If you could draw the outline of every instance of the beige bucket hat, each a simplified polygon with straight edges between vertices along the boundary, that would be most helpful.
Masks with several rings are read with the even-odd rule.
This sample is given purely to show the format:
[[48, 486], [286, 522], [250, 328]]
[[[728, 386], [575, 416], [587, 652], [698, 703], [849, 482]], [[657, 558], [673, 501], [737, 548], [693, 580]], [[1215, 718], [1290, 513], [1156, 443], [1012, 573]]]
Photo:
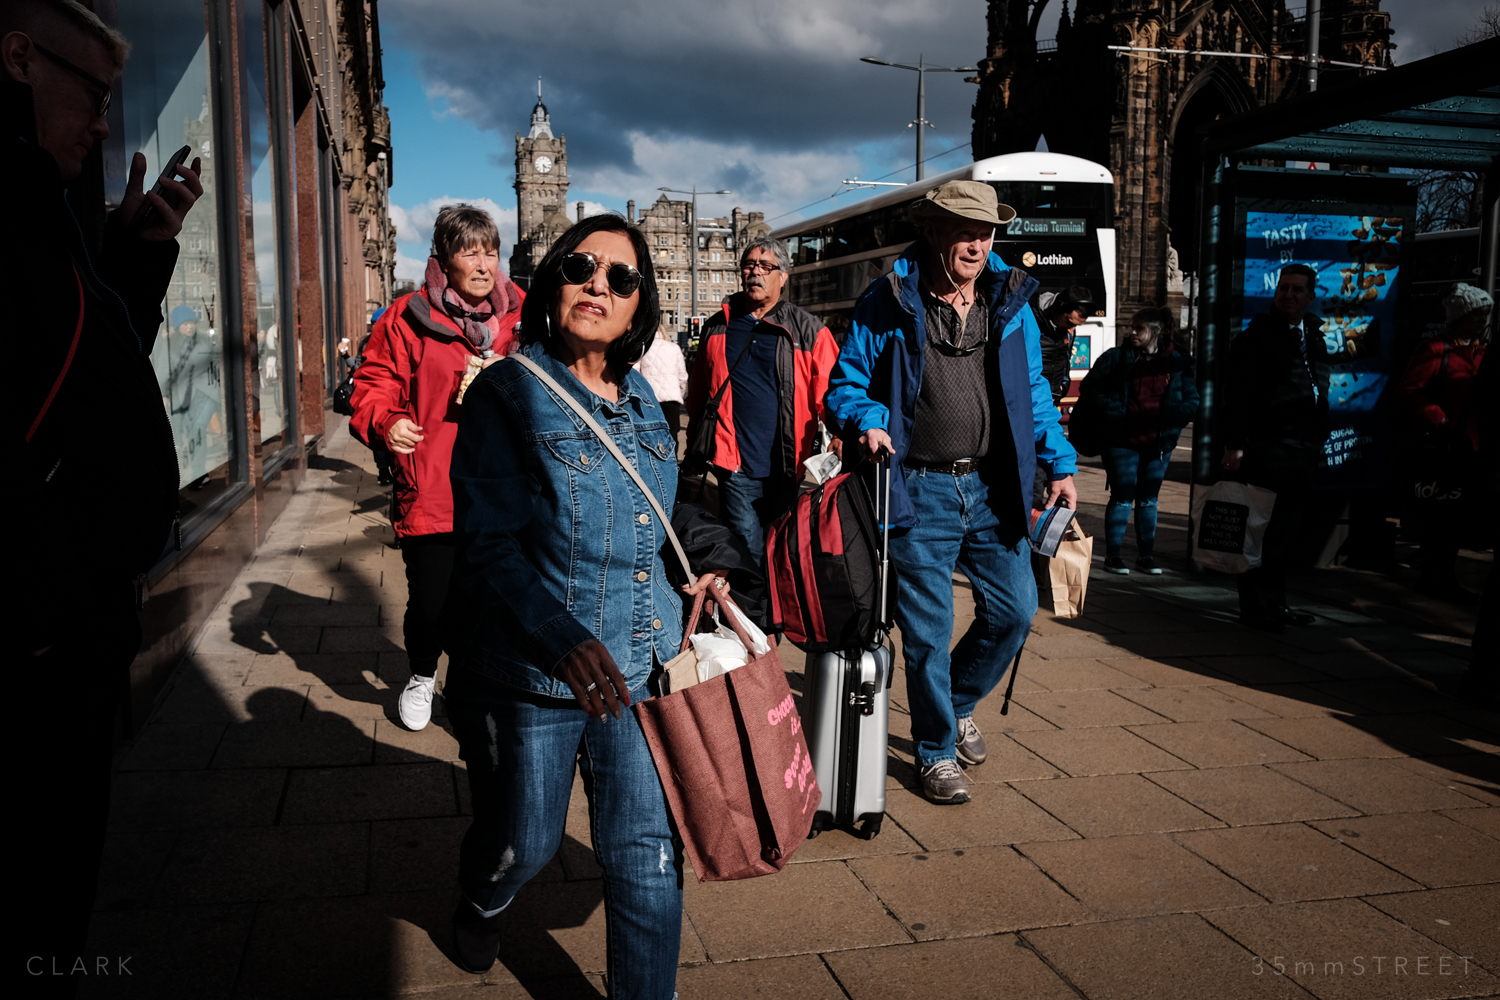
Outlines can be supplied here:
[[932, 189], [923, 198], [912, 203], [907, 212], [913, 221], [944, 216], [965, 218], [996, 225], [1006, 224], [1016, 217], [1015, 208], [999, 202], [994, 188], [983, 182], [971, 180], [952, 180]]

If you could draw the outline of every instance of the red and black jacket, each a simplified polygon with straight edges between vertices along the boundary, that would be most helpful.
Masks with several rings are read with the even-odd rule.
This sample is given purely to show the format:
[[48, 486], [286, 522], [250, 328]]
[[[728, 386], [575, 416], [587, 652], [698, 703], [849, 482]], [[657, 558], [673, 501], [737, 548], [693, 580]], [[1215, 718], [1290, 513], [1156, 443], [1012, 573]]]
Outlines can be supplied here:
[[[800, 480], [802, 462], [815, 454], [819, 441], [818, 422], [824, 418], [824, 398], [839, 349], [829, 330], [808, 312], [782, 299], [761, 320], [779, 334], [775, 365], [779, 402], [776, 439], [772, 459], [772, 474]], [[731, 360], [726, 358], [725, 337], [729, 320], [746, 314], [751, 303], [741, 292], [723, 304], [720, 313], [707, 319], [689, 382], [687, 409], [690, 419], [689, 440], [708, 400], [726, 381]], [[733, 386], [727, 388], [719, 406], [714, 465], [735, 472], [741, 465], [734, 420]], [[761, 337], [772, 331], [762, 329]]]

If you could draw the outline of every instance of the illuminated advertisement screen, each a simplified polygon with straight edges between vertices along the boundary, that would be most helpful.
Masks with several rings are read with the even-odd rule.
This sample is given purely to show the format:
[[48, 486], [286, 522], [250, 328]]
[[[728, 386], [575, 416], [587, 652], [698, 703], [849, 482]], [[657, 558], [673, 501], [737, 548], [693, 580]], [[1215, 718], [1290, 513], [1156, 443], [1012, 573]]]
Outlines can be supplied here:
[[1332, 364], [1329, 399], [1331, 432], [1326, 444], [1317, 488], [1366, 488], [1380, 485], [1386, 458], [1385, 399], [1392, 379], [1400, 373], [1391, 371], [1403, 249], [1413, 234], [1409, 228], [1415, 213], [1414, 192], [1404, 179], [1378, 174], [1316, 174], [1310, 171], [1263, 170], [1246, 179], [1270, 197], [1236, 197], [1239, 244], [1236, 256], [1233, 331], [1243, 330], [1257, 314], [1270, 310], [1281, 269], [1292, 263], [1308, 265], [1318, 274], [1312, 311], [1321, 321], [1321, 332]]

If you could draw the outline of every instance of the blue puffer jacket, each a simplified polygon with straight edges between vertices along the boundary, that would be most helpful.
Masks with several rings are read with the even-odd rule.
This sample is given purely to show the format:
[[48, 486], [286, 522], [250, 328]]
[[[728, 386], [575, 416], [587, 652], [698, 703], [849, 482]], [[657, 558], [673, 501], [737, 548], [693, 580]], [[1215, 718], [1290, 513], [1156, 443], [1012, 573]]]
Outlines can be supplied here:
[[[596, 638], [606, 646], [632, 691], [647, 682], [654, 653], [663, 664], [677, 654], [682, 634], [680, 597], [668, 580], [661, 553], [669, 541], [643, 493], [587, 426], [522, 365], [506, 358], [481, 372], [465, 396], [450, 470], [460, 551], [453, 584], [462, 622], [450, 622], [466, 667], [516, 688], [551, 697], [572, 698], [570, 687], [552, 675], [558, 662], [584, 641]], [[640, 373], [628, 369], [617, 404], [596, 397], [538, 343], [521, 349], [589, 410], [670, 511], [677, 486], [676, 446], [653, 391]]]
[[[1109, 349], [1095, 361], [1080, 388], [1079, 407], [1093, 407], [1092, 417], [1099, 421], [1101, 443], [1108, 447], [1119, 447], [1127, 432], [1129, 385], [1138, 354], [1134, 347], [1128, 345]], [[1160, 429], [1158, 439], [1162, 455], [1174, 449], [1186, 424], [1194, 420], [1199, 410], [1200, 396], [1193, 370], [1193, 359], [1184, 351], [1169, 347], [1170, 381], [1160, 404]]]
[[[857, 302], [850, 330], [832, 377], [825, 406], [841, 436], [852, 440], [874, 427], [889, 432], [898, 463], [906, 457], [923, 375], [926, 316], [919, 289], [918, 263], [926, 245], [919, 240], [897, 259], [891, 272], [872, 283]], [[1018, 477], [1015, 510], [1024, 523], [1029, 517], [1037, 458], [1050, 462], [1057, 479], [1077, 472], [1077, 455], [1063, 433], [1049, 384], [1043, 376], [1039, 328], [1027, 303], [1038, 283], [1020, 270], [1013, 271], [993, 252], [976, 286], [987, 300], [998, 375], [990, 384], [1000, 389], [992, 405], [1005, 407], [1014, 440]], [[902, 477], [892, 484], [892, 527], [913, 527], [917, 522]]]

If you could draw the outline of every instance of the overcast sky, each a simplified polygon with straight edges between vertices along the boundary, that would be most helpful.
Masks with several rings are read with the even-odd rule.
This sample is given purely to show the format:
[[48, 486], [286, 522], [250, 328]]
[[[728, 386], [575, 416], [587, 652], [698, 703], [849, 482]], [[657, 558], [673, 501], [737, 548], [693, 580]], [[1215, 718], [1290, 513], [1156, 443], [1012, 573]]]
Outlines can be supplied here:
[[[514, 135], [526, 131], [539, 75], [555, 131], [568, 138], [571, 204], [583, 199], [589, 211], [624, 210], [627, 198], [643, 207], [658, 196], [657, 187], [728, 189], [734, 194], [699, 199], [703, 216], [726, 214], [731, 207], [765, 211], [777, 225], [853, 202], [859, 193], [830, 198], [845, 177], [913, 180], [916, 73], [860, 63], [859, 56], [970, 67], [985, 55], [985, 0], [766, 0], [717, 5], [695, 0], [528, 0], [381, 0], [380, 14], [394, 151], [393, 217], [398, 228], [401, 277], [419, 277], [437, 207], [451, 200], [482, 202], [499, 221], [506, 259], [515, 241]], [[970, 113], [977, 88], [956, 72], [927, 76], [928, 158], [929, 175], [969, 162]], [[1472, 24], [1481, 0], [1387, 0], [1402, 63], [1446, 49]], [[1039, 37], [1053, 36], [1061, 0], [1049, 0]]]

